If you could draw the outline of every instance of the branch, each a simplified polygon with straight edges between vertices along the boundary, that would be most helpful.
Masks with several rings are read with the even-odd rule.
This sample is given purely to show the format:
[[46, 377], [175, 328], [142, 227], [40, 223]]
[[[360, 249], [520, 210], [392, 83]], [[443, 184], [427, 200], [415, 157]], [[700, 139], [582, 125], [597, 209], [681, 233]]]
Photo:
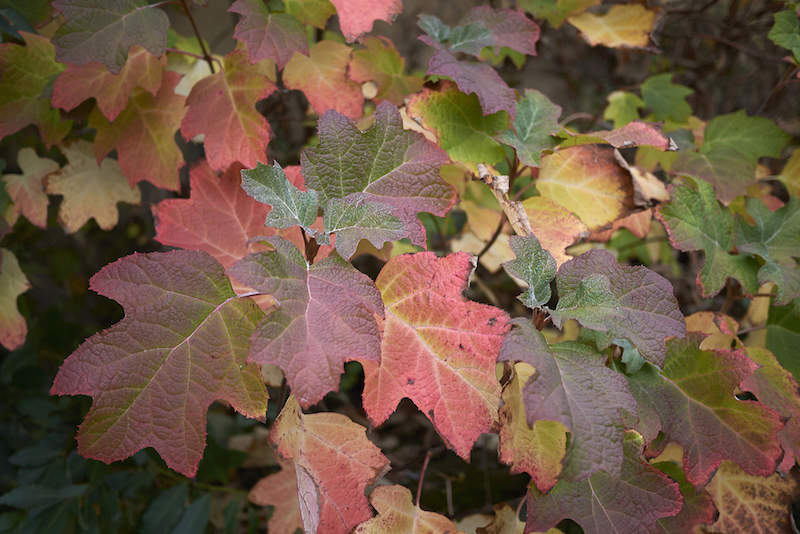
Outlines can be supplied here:
[[215, 68], [213, 63], [213, 59], [207, 50], [204, 42], [200, 34], [198, 27], [186, 0], [180, 0], [182, 6], [189, 19], [196, 37], [198, 41], [203, 54], [203, 57], [209, 65], [211, 73], [215, 73]]

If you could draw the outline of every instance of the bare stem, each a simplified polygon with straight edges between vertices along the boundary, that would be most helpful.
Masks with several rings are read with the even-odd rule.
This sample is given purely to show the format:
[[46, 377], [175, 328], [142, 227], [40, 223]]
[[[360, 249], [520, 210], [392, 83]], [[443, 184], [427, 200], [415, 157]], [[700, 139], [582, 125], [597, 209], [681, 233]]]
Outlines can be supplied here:
[[429, 449], [426, 454], [420, 473], [417, 491], [416, 498], [416, 507], [419, 508], [424, 478], [430, 459], [432, 455], [432, 451], [433, 450]]
[[209, 65], [211, 73], [215, 73], [215, 68], [213, 63], [213, 59], [206, 48], [195, 20], [186, 0], [180, 0], [182, 6], [186, 14], [189, 19], [196, 37], [198, 41], [203, 54], [203, 57]]

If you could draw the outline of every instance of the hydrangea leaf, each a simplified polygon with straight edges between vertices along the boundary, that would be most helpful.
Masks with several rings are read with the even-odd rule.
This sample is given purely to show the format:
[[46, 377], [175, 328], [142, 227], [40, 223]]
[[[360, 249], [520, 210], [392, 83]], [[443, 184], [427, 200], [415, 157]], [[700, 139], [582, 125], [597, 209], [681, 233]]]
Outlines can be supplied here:
[[628, 377], [631, 389], [640, 406], [640, 410], [659, 421], [667, 440], [676, 442], [684, 448], [684, 468], [688, 482], [703, 486], [724, 459], [735, 461], [752, 475], [767, 476], [774, 471], [781, 451], [776, 436], [782, 425], [777, 414], [757, 401], [737, 400], [734, 394], [738, 385], [756, 370], [756, 364], [740, 351], [705, 351], [698, 348], [704, 336], [698, 333], [689, 333], [684, 339], [671, 339], [667, 344], [668, 355], [662, 371], [647, 363], [636, 373]]
[[530, 308], [541, 307], [549, 301], [551, 296], [550, 283], [555, 277], [557, 265], [552, 255], [542, 247], [534, 234], [523, 237], [514, 235], [510, 239], [510, 245], [516, 256], [515, 260], [503, 264], [504, 268], [508, 274], [521, 280], [530, 288], [517, 297], [524, 305]]
[[656, 13], [645, 8], [639, 4], [613, 5], [606, 14], [599, 15], [586, 12], [567, 18], [568, 22], [577, 27], [586, 41], [593, 46], [600, 44], [609, 47], [632, 47], [641, 48], [649, 46], [649, 34], [653, 30], [656, 17]]
[[553, 104], [545, 95], [538, 91], [526, 88], [524, 95], [516, 104], [516, 114], [512, 122], [513, 130], [507, 130], [496, 137], [500, 142], [510, 145], [516, 150], [517, 156], [524, 165], [539, 166], [541, 151], [553, 148], [558, 143], [554, 136], [560, 129], [558, 121], [562, 111], [560, 106]]
[[180, 75], [170, 71], [164, 71], [162, 84], [157, 94], [153, 95], [141, 88], [135, 89], [126, 107], [113, 122], [109, 122], [96, 107], [89, 116], [89, 127], [97, 129], [94, 145], [96, 159], [101, 160], [113, 149], [117, 148], [119, 165], [131, 185], [146, 180], [161, 188], [176, 190], [180, 187], [178, 170], [183, 164], [183, 155], [174, 140], [174, 133], [179, 127], [185, 112], [185, 97], [175, 94], [174, 89], [180, 79]]
[[625, 338], [634, 344], [644, 358], [660, 366], [666, 355], [665, 339], [672, 336], [681, 337], [686, 333], [685, 321], [673, 292], [672, 284], [666, 279], [643, 266], [620, 265], [610, 252], [600, 249], [593, 249], [562, 265], [559, 269], [557, 280], [559, 299], [558, 306], [551, 314], [554, 324], [560, 328], [566, 319], [575, 319], [585, 327], [607, 333], [609, 341], [614, 338]]
[[[279, 228], [286, 228], [298, 225], [308, 230], [317, 218], [318, 204], [317, 193], [313, 191], [302, 191], [289, 182], [281, 166], [276, 162], [271, 166], [259, 164], [256, 168], [242, 171], [242, 187], [249, 196], [260, 202], [272, 206], [263, 224]], [[308, 232], [314, 234], [313, 229]]]
[[305, 24], [309, 24], [321, 29], [324, 29], [327, 21], [332, 15], [336, 14], [336, 8], [331, 4], [329, 0], [284, 0], [284, 6], [288, 14], [292, 15], [301, 22]]
[[601, 3], [601, 0], [520, 0], [519, 5], [538, 19], [546, 19], [553, 27], [558, 28], [570, 16], [576, 15], [590, 7]]
[[536, 186], [541, 195], [558, 203], [579, 217], [589, 229], [597, 229], [624, 215], [631, 205], [633, 192], [630, 176], [615, 160], [611, 149], [602, 148], [592, 145], [586, 145], [564, 149], [543, 157]]
[[274, 364], [280, 366], [300, 405], [308, 407], [316, 403], [327, 393], [337, 389], [345, 360], [380, 360], [380, 336], [376, 319], [383, 316], [380, 294], [371, 280], [335, 254], [310, 266], [294, 245], [278, 237], [266, 239], [276, 248], [271, 252], [250, 254], [229, 268], [229, 274], [238, 281], [262, 293], [272, 295], [279, 305], [258, 326], [253, 335], [248, 360], [261, 364]]
[[99, 110], [112, 122], [125, 107], [134, 89], [138, 86], [155, 95], [162, 84], [162, 73], [167, 64], [166, 56], [157, 58], [141, 47], [135, 46], [131, 48], [126, 62], [118, 74], [110, 73], [103, 63], [93, 62], [82, 65], [68, 65], [66, 69], [56, 80], [53, 86], [52, 97], [53, 106], [69, 111], [87, 99], [95, 98]]
[[24, 46], [13, 43], [0, 43], [0, 70], [3, 74], [0, 80], [0, 138], [10, 135], [30, 124], [35, 124], [38, 128], [45, 145], [49, 147], [61, 141], [71, 129], [72, 121], [62, 119], [59, 111], [52, 108], [47, 98], [42, 97], [54, 78], [64, 70], [64, 65], [55, 61], [55, 52], [52, 44], [45, 37], [20, 31], [25, 42]]
[[608, 105], [604, 112], [603, 118], [607, 120], [612, 120], [615, 128], [620, 128], [633, 121], [639, 119], [639, 109], [644, 108], [644, 102], [636, 95], [632, 93], [624, 91], [615, 91], [607, 96]]
[[405, 487], [398, 485], [390, 486], [377, 486], [370, 495], [370, 502], [373, 508], [378, 512], [377, 516], [361, 524], [355, 529], [354, 534], [423, 534], [436, 533], [463, 534], [451, 520], [439, 514], [422, 510], [412, 502], [411, 492]]
[[385, 421], [403, 397], [410, 398], [431, 421], [448, 446], [464, 459], [468, 459], [473, 444], [480, 434], [488, 431], [497, 420], [500, 397], [500, 387], [495, 374], [495, 364], [503, 337], [508, 328], [508, 315], [498, 308], [466, 300], [462, 295], [473, 266], [469, 254], [455, 253], [440, 259], [428, 251], [411, 255], [396, 256], [385, 265], [378, 276], [376, 284], [381, 292], [386, 314], [380, 362], [364, 362], [365, 381], [363, 403], [370, 421], [377, 425]]
[[605, 357], [584, 345], [569, 343], [549, 347], [541, 334], [526, 320], [516, 319], [511, 323], [515, 326], [504, 340], [499, 359], [503, 361], [522, 361], [535, 367], [536, 372], [525, 385], [522, 393], [529, 425], [544, 420], [561, 422], [571, 434], [564, 464], [563, 477], [570, 480], [584, 479], [601, 470], [614, 476], [619, 475], [623, 459], [622, 447], [626, 425], [631, 417], [636, 415], [636, 404], [622, 375], [605, 366]]
[[698, 277], [698, 282], [705, 297], [713, 296], [721, 290], [728, 277], [733, 277], [740, 281], [744, 289], [751, 294], [757, 292], [758, 286], [756, 278], [757, 264], [750, 256], [730, 254], [734, 240], [734, 221], [731, 212], [720, 205], [715, 198], [711, 185], [703, 181], [697, 181], [697, 190], [685, 185], [670, 188], [671, 202], [657, 206], [655, 217], [663, 224], [669, 235], [670, 242], [674, 248], [684, 251], [702, 250], [706, 256]]
[[717, 198], [727, 206], [738, 196], [745, 194], [748, 187], [756, 183], [756, 162], [748, 161], [737, 150], [724, 146], [718, 146], [701, 153], [693, 151], [681, 151], [670, 168], [671, 172], [684, 175], [707, 182], [714, 186]]
[[762, 534], [785, 532], [791, 532], [793, 523], [791, 516], [792, 503], [800, 497], [800, 482], [795, 471], [784, 477], [776, 473], [765, 476], [754, 476], [745, 472], [734, 463], [726, 461], [722, 463], [707, 487], [719, 511], [718, 520], [707, 528], [712, 532], [737, 532], [745, 528], [750, 532]]
[[64, 197], [59, 209], [59, 219], [67, 233], [73, 233], [82, 227], [89, 219], [94, 218], [100, 228], [107, 230], [114, 228], [118, 221], [117, 203], [122, 202], [138, 205], [141, 201], [141, 195], [138, 185], [131, 186], [120, 169], [116, 160], [106, 158], [99, 165], [93, 155], [92, 143], [80, 140], [71, 145], [64, 146], [60, 149], [69, 162], [61, 170], [51, 176], [47, 182], [47, 194], [60, 194]]
[[338, 15], [341, 31], [347, 41], [351, 42], [357, 39], [361, 34], [371, 32], [375, 20], [382, 20], [390, 23], [402, 10], [402, 0], [330, 0], [335, 7]]
[[446, 76], [452, 79], [464, 94], [474, 94], [478, 97], [483, 115], [504, 111], [513, 117], [515, 110], [515, 93], [491, 66], [480, 62], [458, 59], [444, 48], [436, 50], [430, 60], [427, 71], [428, 75]]
[[365, 428], [353, 422], [343, 414], [331, 413], [304, 414], [294, 396], [290, 396], [275, 423], [271, 433], [271, 440], [276, 444], [278, 452], [284, 459], [292, 461], [296, 472], [300, 509], [305, 531], [336, 534], [345, 534], [373, 515], [364, 493], [366, 488], [389, 467], [389, 461], [367, 437]]
[[641, 86], [642, 97], [646, 107], [652, 110], [654, 119], [658, 121], [670, 120], [677, 123], [685, 123], [691, 114], [691, 108], [684, 98], [695, 91], [683, 85], [671, 83], [672, 73], [665, 73], [649, 77]]
[[403, 221], [406, 234], [415, 245], [425, 246], [425, 231], [416, 215], [420, 212], [428, 212], [442, 217], [455, 202], [455, 190], [439, 176], [439, 169], [447, 160], [446, 155], [437, 147], [418, 134], [403, 129], [401, 115], [393, 105], [386, 102], [377, 105], [374, 126], [361, 132], [354, 123], [340, 113], [328, 112], [319, 121], [319, 146], [302, 151], [301, 161], [307, 186], [317, 192], [321, 203], [327, 204], [332, 198], [343, 199], [353, 193], [365, 193], [358, 197], [361, 201], [376, 202], [390, 207], [393, 216]]
[[138, 44], [155, 56], [160, 56], [164, 53], [169, 22], [167, 15], [160, 9], [148, 4], [148, 0], [55, 0], [51, 5], [65, 17], [66, 21], [56, 32], [53, 39], [56, 51], [56, 58], [61, 62], [81, 65], [94, 61], [102, 63], [113, 73], [119, 73], [125, 64], [130, 47]]
[[787, 473], [800, 457], [800, 398], [798, 382], [789, 371], [783, 368], [772, 353], [766, 349], [755, 347], [748, 347], [746, 351], [749, 358], [759, 365], [758, 369], [742, 383], [741, 388], [755, 394], [759, 401], [776, 411], [780, 416], [787, 419], [785, 426], [781, 430], [778, 437], [784, 450], [784, 456], [781, 465]]
[[629, 148], [639, 146], [652, 146], [663, 151], [677, 146], [670, 139], [663, 134], [658, 126], [639, 121], [633, 121], [618, 129], [597, 131], [575, 134], [565, 129], [560, 132], [558, 136], [566, 138], [559, 145], [559, 149], [574, 146], [586, 144], [609, 144], [617, 148]]
[[776, 304], [784, 304], [800, 296], [800, 269], [795, 258], [800, 257], [800, 202], [793, 196], [788, 203], [775, 211], [771, 211], [758, 199], [748, 198], [746, 202], [747, 212], [753, 217], [755, 224], [751, 226], [742, 219], [738, 219], [736, 238], [736, 246], [740, 252], [755, 254], [761, 257], [765, 262], [758, 272], [758, 283], [775, 282], [777, 286]]
[[770, 306], [768, 314], [766, 339], [765, 345], [776, 357], [784, 368], [790, 371], [795, 378], [800, 380], [800, 361], [796, 357], [796, 349], [800, 343], [800, 301], [796, 301], [786, 306]]
[[562, 464], [566, 451], [568, 429], [558, 422], [539, 419], [531, 427], [527, 421], [524, 401], [523, 388], [535, 371], [531, 365], [523, 362], [515, 363], [513, 379], [505, 386], [502, 396], [503, 404], [500, 409], [499, 414], [501, 425], [499, 435], [499, 457], [501, 461], [511, 466], [511, 473], [527, 472], [538, 489], [543, 492], [549, 491], [556, 483], [562, 468]]
[[773, 14], [774, 20], [774, 24], [767, 36], [775, 44], [791, 51], [794, 56], [796, 62], [800, 62], [800, 20], [796, 11], [787, 9]]
[[51, 395], [91, 395], [95, 401], [77, 433], [78, 449], [83, 456], [108, 462], [124, 459], [145, 447], [153, 446], [169, 467], [189, 477], [194, 476], [205, 446], [207, 408], [215, 400], [225, 400], [239, 412], [249, 417], [264, 419], [266, 410], [267, 394], [258, 366], [245, 363], [249, 338], [262, 314], [256, 305], [246, 299], [237, 299], [220, 264], [203, 252], [177, 250], [165, 253], [133, 254], [106, 266], [91, 278], [90, 289], [120, 303], [125, 310], [125, 318], [110, 328], [92, 336], [65, 360], [54, 380]]
[[294, 534], [298, 529], [303, 530], [303, 525], [298, 496], [298, 486], [296, 470], [293, 462], [281, 461], [281, 471], [260, 479], [250, 491], [248, 495], [248, 501], [260, 506], [273, 506], [274, 510], [267, 524], [268, 531], [272, 533], [279, 533]]
[[756, 163], [760, 157], [768, 157], [779, 158], [791, 136], [780, 128], [771, 120], [761, 117], [749, 117], [743, 109], [733, 113], [716, 116], [706, 124], [703, 144], [700, 149], [701, 154], [723, 146], [738, 152], [748, 161]]
[[777, 178], [785, 185], [791, 196], [800, 196], [800, 148], [794, 150]]
[[47, 177], [59, 169], [59, 164], [51, 159], [39, 157], [31, 147], [22, 147], [17, 154], [17, 162], [23, 174], [3, 174], [2, 178], [5, 185], [5, 189], [13, 202], [13, 209], [25, 216], [31, 223], [42, 228], [47, 228], [47, 215], [48, 199], [44, 189], [44, 182]]
[[386, 242], [395, 241], [403, 238], [408, 235], [403, 221], [393, 215], [390, 206], [369, 200], [370, 195], [363, 193], [353, 193], [342, 199], [336, 198], [330, 198], [325, 206], [324, 225], [324, 232], [336, 234], [335, 246], [337, 251], [343, 258], [348, 259], [354, 255], [361, 239], [367, 239], [376, 249], [380, 250]]
[[19, 266], [17, 258], [10, 250], [0, 248], [0, 344], [10, 351], [17, 349], [23, 345], [27, 334], [27, 327], [25, 319], [20, 313], [17, 307], [17, 298], [31, 287], [27, 278]]
[[418, 92], [422, 88], [423, 79], [418, 76], [405, 74], [405, 58], [400, 56], [393, 44], [387, 38], [367, 37], [362, 40], [364, 47], [353, 52], [353, 56], [349, 69], [350, 78], [359, 83], [374, 81], [378, 87], [378, 91], [374, 99], [378, 101], [387, 100], [397, 106], [401, 106], [408, 95]]
[[669, 476], [678, 483], [683, 497], [683, 505], [680, 512], [676, 515], [658, 519], [659, 532], [666, 534], [682, 534], [695, 531], [700, 526], [714, 522], [716, 509], [710, 496], [704, 488], [698, 488], [688, 482], [678, 459], [678, 464], [672, 461], [654, 462], [653, 466]]
[[477, 96], [464, 94], [453, 86], [447, 86], [438, 91], [426, 90], [412, 97], [408, 105], [408, 110], [410, 115], [421, 120], [423, 126], [435, 132], [440, 146], [454, 160], [469, 164], [484, 163], [493, 164], [503, 159], [506, 150], [493, 138], [501, 131], [506, 130], [508, 123], [508, 115], [502, 111], [489, 115], [484, 115]]
[[360, 85], [347, 77], [347, 69], [350, 62], [352, 51], [350, 47], [334, 41], [324, 40], [315, 44], [310, 50], [309, 55], [295, 54], [286, 66], [283, 73], [283, 81], [286, 87], [303, 91], [315, 113], [321, 116], [325, 111], [332, 109], [355, 120], [362, 115], [363, 99]]
[[568, 210], [557, 203], [544, 196], [535, 196], [524, 200], [522, 204], [528, 217], [533, 233], [539, 241], [542, 247], [552, 255], [558, 267], [573, 257], [566, 253], [566, 248], [578, 239], [589, 234], [588, 228], [574, 215]]
[[651, 532], [656, 530], [657, 519], [676, 515], [682, 507], [682, 497], [677, 484], [664, 474], [642, 460], [643, 440], [636, 432], [627, 432], [624, 442], [624, 454], [620, 475], [615, 476], [603, 471], [596, 472], [588, 479], [575, 482], [562, 479], [548, 494], [543, 495], [532, 488], [528, 492], [526, 529], [542, 531], [554, 526], [563, 519], [570, 518], [577, 522], [586, 534], [604, 534], [610, 532]]
[[265, 3], [261, 0], [236, 0], [227, 11], [237, 13], [242, 17], [237, 24], [234, 31], [234, 37], [246, 44], [250, 59], [254, 63], [260, 62], [266, 59], [273, 61], [282, 69], [288, 63], [295, 52], [302, 54], [308, 54], [308, 43], [303, 25], [291, 14], [283, 13], [270, 13]]
[[244, 50], [238, 49], [231, 52], [223, 58], [222, 70], [200, 80], [192, 89], [186, 101], [188, 108], [181, 124], [181, 132], [187, 140], [203, 133], [206, 158], [211, 167], [217, 170], [224, 170], [237, 161], [247, 168], [255, 167], [257, 163], [266, 161], [266, 150], [271, 134], [267, 119], [254, 108], [258, 101], [268, 96], [275, 90], [274, 79], [274, 66], [271, 61], [261, 61], [252, 65], [248, 61]]

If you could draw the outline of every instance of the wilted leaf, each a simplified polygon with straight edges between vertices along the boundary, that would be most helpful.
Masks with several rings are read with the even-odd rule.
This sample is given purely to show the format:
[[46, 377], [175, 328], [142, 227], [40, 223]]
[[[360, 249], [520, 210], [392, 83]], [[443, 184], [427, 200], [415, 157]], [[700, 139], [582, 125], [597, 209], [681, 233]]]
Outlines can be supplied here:
[[596, 15], [588, 12], [569, 17], [568, 21], [579, 29], [589, 44], [593, 46], [600, 44], [610, 47], [646, 47], [649, 43], [649, 34], [653, 29], [656, 16], [655, 12], [648, 10], [638, 4], [629, 4], [625, 5], [614, 5], [604, 15]]
[[0, 342], [7, 350], [12, 351], [23, 345], [27, 334], [27, 326], [24, 318], [19, 312], [16, 302], [18, 296], [28, 290], [31, 286], [25, 275], [20, 268], [16, 256], [9, 250], [0, 248]]
[[488, 431], [496, 421], [501, 389], [495, 374], [495, 364], [503, 335], [508, 327], [508, 316], [498, 308], [465, 300], [462, 294], [473, 267], [469, 255], [460, 252], [439, 259], [431, 252], [393, 257], [382, 269], [376, 281], [382, 295], [386, 316], [383, 334], [380, 363], [364, 362], [365, 382], [363, 397], [364, 407], [372, 423], [377, 425], [385, 422], [403, 396], [410, 398], [429, 419], [448, 445], [463, 458], [468, 458], [473, 444], [480, 434]]
[[389, 460], [366, 437], [365, 428], [352, 422], [345, 415], [334, 413], [303, 414], [296, 400], [291, 395], [274, 425], [271, 436], [281, 457], [293, 461], [297, 477], [297, 482], [300, 510], [306, 532], [345, 534], [351, 531], [355, 526], [371, 517], [372, 513], [364, 493], [366, 488], [389, 466]]
[[34, 149], [24, 146], [17, 154], [17, 162], [23, 174], [3, 174], [2, 178], [7, 192], [14, 204], [13, 209], [25, 216], [30, 222], [41, 228], [47, 228], [47, 213], [48, 199], [44, 189], [44, 179], [59, 169], [59, 164], [53, 160], [39, 157]]
[[47, 182], [47, 194], [62, 194], [64, 198], [59, 209], [59, 219], [67, 232], [72, 233], [81, 228], [89, 219], [94, 218], [101, 229], [108, 230], [114, 228], [118, 221], [117, 202], [136, 204], [141, 203], [141, 195], [138, 185], [131, 186], [120, 169], [117, 161], [107, 158], [98, 164], [92, 152], [92, 144], [86, 141], [80, 140], [73, 144], [62, 146], [61, 151], [69, 162], [62, 169], [51, 176]]
[[275, 62], [280, 69], [284, 68], [295, 52], [302, 54], [308, 54], [308, 42], [303, 25], [291, 14], [279, 13], [270, 13], [266, 4], [261, 0], [236, 0], [228, 10], [242, 16], [235, 28], [233, 37], [246, 44], [251, 62], [256, 63], [268, 59]]
[[541, 151], [553, 148], [558, 143], [554, 136], [560, 129], [558, 122], [561, 112], [561, 107], [554, 104], [543, 94], [536, 90], [526, 89], [523, 98], [516, 103], [516, 114], [512, 122], [513, 130], [508, 130], [497, 136], [498, 141], [513, 146], [519, 159], [524, 165], [539, 166]]
[[83, 456], [109, 462], [123, 459], [145, 447], [153, 446], [169, 467], [187, 476], [194, 476], [205, 446], [206, 410], [214, 400], [223, 399], [245, 416], [263, 419], [266, 411], [267, 393], [257, 366], [245, 363], [249, 338], [262, 314], [252, 301], [236, 298], [221, 265], [205, 253], [192, 251], [173, 251], [165, 253], [133, 254], [106, 266], [91, 278], [91, 289], [120, 303], [125, 310], [125, 317], [110, 328], [92, 336], [65, 360], [54, 380], [51, 395], [91, 395], [95, 400], [77, 434], [78, 450]]

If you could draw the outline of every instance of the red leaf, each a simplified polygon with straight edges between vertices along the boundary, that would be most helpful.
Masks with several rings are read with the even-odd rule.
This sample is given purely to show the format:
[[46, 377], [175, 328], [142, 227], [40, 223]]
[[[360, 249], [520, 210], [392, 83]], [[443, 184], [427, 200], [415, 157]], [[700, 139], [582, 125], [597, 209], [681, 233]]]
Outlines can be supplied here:
[[403, 397], [408, 397], [424, 412], [450, 447], [463, 458], [468, 459], [472, 445], [480, 434], [489, 430], [498, 417], [500, 387], [495, 374], [495, 364], [503, 337], [509, 327], [507, 314], [498, 308], [466, 300], [462, 295], [473, 267], [470, 255], [458, 252], [440, 259], [430, 252], [395, 257], [384, 266], [376, 281], [382, 295], [386, 316], [380, 364], [362, 361], [366, 377], [363, 398], [365, 410], [373, 424], [380, 424], [386, 420]]
[[223, 70], [200, 80], [193, 88], [186, 101], [188, 109], [181, 125], [181, 133], [188, 140], [199, 134], [204, 134], [204, 144], [207, 160], [211, 167], [217, 170], [225, 170], [236, 161], [248, 168], [255, 167], [258, 162], [267, 163], [266, 150], [271, 134], [268, 122], [255, 108], [256, 102], [270, 95], [275, 89], [274, 80], [274, 65], [268, 61], [263, 61], [251, 66], [244, 50], [234, 50], [223, 59]]
[[271, 59], [282, 69], [296, 51], [303, 54], [308, 54], [308, 43], [303, 25], [295, 18], [289, 14], [277, 13], [270, 13], [263, 0], [236, 0], [227, 11], [239, 14], [242, 18], [235, 27], [234, 38], [246, 43], [250, 58], [253, 63], [266, 59]]
[[341, 30], [347, 41], [352, 42], [362, 34], [371, 31], [375, 20], [382, 20], [390, 23], [402, 10], [402, 0], [331, 0], [337, 11]]
[[367, 487], [389, 467], [389, 461], [366, 436], [365, 428], [353, 422], [344, 415], [333, 413], [303, 414], [295, 398], [291, 395], [276, 421], [270, 437], [276, 443], [278, 452], [283, 458], [293, 461], [297, 476], [301, 513], [306, 532], [317, 532], [321, 534], [345, 534], [373, 515], [364, 493]]
[[245, 363], [249, 338], [262, 313], [251, 301], [236, 298], [221, 265], [205, 253], [192, 251], [172, 251], [165, 253], [133, 254], [106, 266], [91, 278], [90, 289], [120, 303], [125, 310], [125, 317], [109, 329], [96, 334], [84, 342], [62, 363], [51, 389], [51, 395], [91, 395], [95, 401], [77, 433], [78, 449], [83, 456], [109, 462], [124, 459], [145, 447], [153, 446], [169, 467], [187, 476], [194, 476], [205, 446], [207, 407], [217, 399], [226, 400], [239, 412], [249, 417], [264, 419], [267, 394], [258, 366]]

